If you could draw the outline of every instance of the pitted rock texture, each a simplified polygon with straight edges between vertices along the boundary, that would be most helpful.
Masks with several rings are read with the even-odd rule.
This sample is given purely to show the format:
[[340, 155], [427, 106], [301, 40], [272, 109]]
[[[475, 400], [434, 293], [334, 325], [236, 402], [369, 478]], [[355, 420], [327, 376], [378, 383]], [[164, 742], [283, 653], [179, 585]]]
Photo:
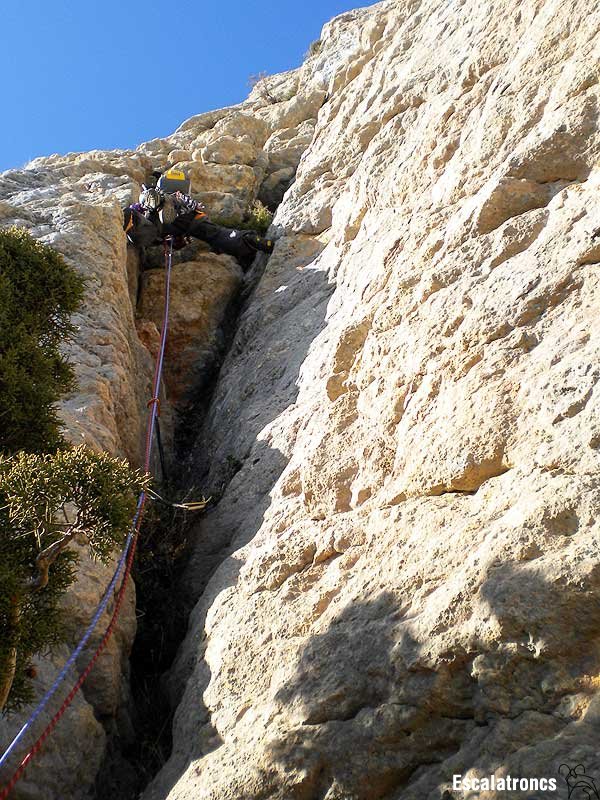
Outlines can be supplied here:
[[[196, 604], [185, 643], [167, 682], [176, 710], [173, 756], [145, 794], [146, 800], [255, 799], [397, 800], [453, 798], [452, 775], [556, 777], [560, 763], [584, 764], [588, 774], [600, 778], [600, 662], [599, 479], [600, 413], [598, 244], [600, 171], [598, 38], [600, 14], [584, 2], [389, 1], [339, 17], [324, 28], [319, 51], [303, 68], [321, 76], [325, 93], [310, 145], [274, 221], [278, 245], [242, 317], [196, 448], [191, 480], [221, 501], [199, 523], [184, 587]], [[297, 105], [281, 100], [292, 121]]]

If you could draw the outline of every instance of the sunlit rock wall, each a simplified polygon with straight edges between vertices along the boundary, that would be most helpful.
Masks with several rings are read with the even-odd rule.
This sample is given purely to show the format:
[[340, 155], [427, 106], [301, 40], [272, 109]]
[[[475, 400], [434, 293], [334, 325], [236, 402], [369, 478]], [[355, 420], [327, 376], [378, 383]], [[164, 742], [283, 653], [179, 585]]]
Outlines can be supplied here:
[[320, 46], [299, 74], [325, 88], [313, 138], [274, 221], [279, 242], [239, 327], [198, 444], [192, 479], [221, 501], [196, 527], [197, 542], [184, 585], [195, 605], [188, 636], [168, 683], [176, 708], [174, 755], [146, 794], [147, 800], [254, 798], [350, 800], [453, 798], [452, 774], [558, 778], [560, 763], [581, 764], [599, 779], [600, 585], [598, 531], [600, 238], [598, 109], [600, 13], [584, 2], [401, 0], [342, 15], [324, 29]]
[[[242, 220], [258, 197], [275, 209], [292, 180], [300, 157], [312, 139], [317, 113], [324, 96], [323, 88], [304, 89], [297, 73], [292, 72], [267, 80], [268, 88], [258, 85], [246, 103], [191, 118], [169, 137], [140, 145], [136, 150], [102, 151], [37, 158], [23, 168], [0, 174], [0, 226], [25, 226], [35, 237], [59, 250], [86, 278], [86, 302], [74, 321], [79, 329], [68, 354], [75, 366], [78, 387], [59, 407], [68, 439], [127, 458], [138, 467], [142, 462], [143, 432], [163, 309], [163, 256], [160, 248], [149, 248], [142, 256], [126, 246], [121, 208], [138, 198], [140, 187], [154, 169], [181, 165], [192, 175], [194, 196], [205, 203], [209, 217], [235, 224]], [[115, 633], [75, 702], [17, 788], [15, 797], [25, 800], [78, 800], [86, 797], [106, 752], [107, 736], [116, 733], [126, 745], [135, 737], [129, 687], [128, 657], [136, 630], [134, 590], [129, 591]], [[162, 397], [163, 434], [169, 443], [175, 422], [185, 426], [185, 412], [194, 405], [196, 390], [216, 368], [224, 347], [223, 325], [228, 322], [228, 310], [242, 288], [244, 277], [240, 266], [231, 257], [210, 253], [207, 246], [197, 242], [174, 256], [170, 334]], [[50, 656], [38, 659], [36, 689], [41, 698], [87, 624], [114, 571], [82, 558], [79, 581], [65, 599], [70, 641]], [[0, 722], [0, 749], [4, 749], [29, 715], [27, 710]], [[84, 668], [103, 633], [112, 612], [112, 603], [77, 666]], [[74, 673], [33, 732], [38, 735], [78, 676]], [[4, 781], [35, 739], [28, 738], [0, 777]]]

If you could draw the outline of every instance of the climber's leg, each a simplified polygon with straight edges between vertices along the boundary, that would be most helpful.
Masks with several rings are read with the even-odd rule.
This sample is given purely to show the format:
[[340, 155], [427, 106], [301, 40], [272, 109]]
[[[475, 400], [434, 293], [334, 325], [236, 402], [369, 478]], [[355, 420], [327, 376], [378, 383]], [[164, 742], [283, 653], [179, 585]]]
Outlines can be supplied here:
[[187, 234], [207, 242], [215, 252], [225, 253], [233, 256], [238, 259], [243, 268], [247, 269], [251, 264], [257, 252], [264, 252], [271, 253], [273, 249], [273, 241], [265, 238], [253, 231], [233, 229], [217, 225], [203, 218], [192, 220], [187, 230]]
[[191, 236], [205, 242], [217, 253], [223, 253], [234, 256], [240, 263], [244, 269], [248, 269], [252, 263], [257, 252], [272, 253], [274, 245], [273, 240], [267, 239], [250, 230], [241, 230], [224, 227], [208, 221], [205, 215], [200, 215], [193, 212], [179, 216], [170, 224], [163, 226], [163, 234], [176, 236]]
[[214, 249], [221, 252], [221, 242], [225, 240], [226, 236], [224, 228], [215, 224], [204, 218], [194, 218], [190, 223], [187, 230], [187, 234], [203, 241], [210, 245]]

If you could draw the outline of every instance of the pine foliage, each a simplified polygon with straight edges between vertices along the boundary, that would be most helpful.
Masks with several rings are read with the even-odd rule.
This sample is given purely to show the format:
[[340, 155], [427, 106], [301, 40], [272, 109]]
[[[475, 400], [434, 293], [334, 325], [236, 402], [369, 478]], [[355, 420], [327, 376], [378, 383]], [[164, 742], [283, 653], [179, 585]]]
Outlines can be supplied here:
[[34, 240], [26, 231], [13, 228], [0, 230], [0, 711], [15, 710], [32, 699], [33, 656], [43, 654], [65, 638], [65, 623], [60, 608], [60, 599], [75, 580], [78, 555], [71, 547], [78, 540], [92, 557], [107, 563], [115, 547], [122, 545], [133, 517], [136, 497], [148, 480], [124, 461], [82, 447], [68, 448], [62, 434], [55, 403], [74, 386], [73, 370], [62, 352], [75, 330], [71, 320], [83, 298], [83, 281], [55, 250]]
[[73, 385], [73, 371], [61, 351], [61, 345], [70, 338], [74, 330], [70, 318], [80, 305], [83, 295], [83, 280], [64, 260], [58, 252], [34, 239], [24, 230], [16, 228], [0, 229], [0, 452], [11, 453], [21, 449], [31, 452], [53, 451], [62, 442], [55, 404]]

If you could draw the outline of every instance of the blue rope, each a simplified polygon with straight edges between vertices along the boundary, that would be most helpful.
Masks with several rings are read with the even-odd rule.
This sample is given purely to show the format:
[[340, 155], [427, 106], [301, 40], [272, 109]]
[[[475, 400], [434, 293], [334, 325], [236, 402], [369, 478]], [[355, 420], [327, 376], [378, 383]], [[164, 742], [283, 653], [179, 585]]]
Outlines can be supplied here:
[[81, 653], [98, 623], [100, 618], [104, 612], [118, 580], [120, 574], [125, 563], [143, 500], [144, 492], [142, 492], [139, 498], [135, 517], [126, 541], [124, 550], [111, 581], [89, 625], [76, 648], [63, 667], [52, 685], [47, 691], [0, 759], [0, 768], [4, 765], [19, 743], [43, 711], [66, 677], [69, 671]]
[[[22, 739], [39, 717], [66, 677], [69, 671], [85, 647], [107, 606], [127, 559], [127, 557], [146, 497], [146, 493], [143, 489], [138, 499], [135, 515], [126, 540], [123, 551], [112, 578], [100, 602], [92, 619], [77, 646], [62, 668], [52, 685], [46, 692], [20, 730], [0, 758], [0, 768], [2, 768]], [[169, 238], [169, 247], [164, 246], [167, 263], [165, 297], [165, 319], [168, 319], [170, 286], [170, 275], [172, 264], [172, 240]], [[166, 339], [166, 326], [163, 326], [163, 332], [155, 380], [154, 393], [157, 394], [162, 372]], [[157, 405], [153, 403], [150, 414], [150, 432], [148, 441], [152, 443], [157, 411]]]

